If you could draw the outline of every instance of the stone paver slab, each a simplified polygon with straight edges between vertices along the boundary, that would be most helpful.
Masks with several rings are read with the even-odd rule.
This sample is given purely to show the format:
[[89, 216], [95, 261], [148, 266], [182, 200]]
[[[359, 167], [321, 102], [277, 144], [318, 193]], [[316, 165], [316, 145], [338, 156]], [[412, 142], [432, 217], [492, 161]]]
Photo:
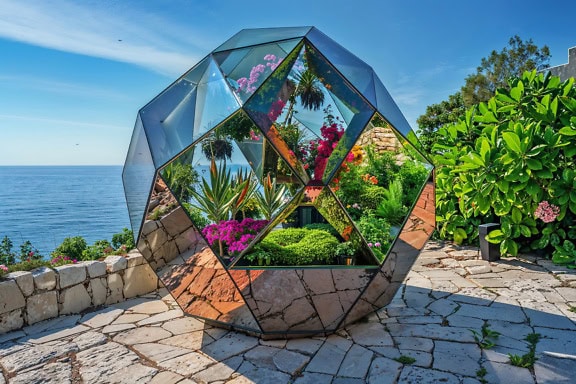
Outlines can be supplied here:
[[447, 372], [443, 372], [436, 370], [422, 368], [413, 366], [404, 368], [399, 378], [398, 384], [426, 384], [449, 383], [460, 383], [458, 376]]
[[468, 376], [475, 376], [478, 369], [480, 369], [479, 361], [481, 356], [481, 350], [476, 344], [472, 344], [442, 341], [435, 341], [434, 356], [434, 361], [433, 368], [440, 370]]
[[402, 364], [390, 359], [383, 357], [378, 357], [373, 360], [371, 364], [367, 379], [367, 383], [372, 384], [395, 384], [397, 379], [399, 376], [402, 369]]
[[248, 336], [238, 333], [230, 333], [204, 348], [203, 352], [215, 360], [220, 361], [224, 360], [230, 357], [244, 352], [258, 345], [258, 338]]
[[139, 327], [119, 334], [114, 337], [114, 341], [124, 344], [131, 345], [138, 344], [149, 343], [164, 339], [172, 336], [171, 333], [159, 327]]

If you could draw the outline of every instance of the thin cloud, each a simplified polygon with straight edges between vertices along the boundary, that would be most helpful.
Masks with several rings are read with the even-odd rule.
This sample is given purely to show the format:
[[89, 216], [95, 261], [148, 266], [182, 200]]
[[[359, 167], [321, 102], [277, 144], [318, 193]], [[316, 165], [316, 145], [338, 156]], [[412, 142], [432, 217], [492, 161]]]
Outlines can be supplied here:
[[123, 100], [127, 100], [131, 98], [128, 95], [117, 91], [93, 86], [89, 86], [66, 82], [49, 80], [45, 78], [41, 78], [28, 76], [20, 76], [0, 75], [0, 83], [11, 84], [18, 87], [20, 89], [33, 89], [33, 90], [84, 97], [98, 97], [106, 99]]
[[93, 128], [110, 129], [126, 129], [126, 127], [117, 125], [92, 123], [84, 121], [77, 121], [57, 119], [38, 117], [24, 116], [20, 115], [0, 114], [0, 119], [20, 121], [48, 123], [54, 124], [74, 126], [80, 126]]
[[129, 15], [115, 8], [101, 6], [97, 3], [74, 3], [63, 0], [50, 1], [40, 0], [23, 2], [18, 0], [3, 0], [0, 9], [0, 37], [7, 39], [58, 50], [134, 64], [171, 76], [182, 73], [201, 58], [203, 49], [191, 43], [192, 31], [183, 32], [182, 28], [157, 16], [141, 12], [137, 15], [132, 9]]

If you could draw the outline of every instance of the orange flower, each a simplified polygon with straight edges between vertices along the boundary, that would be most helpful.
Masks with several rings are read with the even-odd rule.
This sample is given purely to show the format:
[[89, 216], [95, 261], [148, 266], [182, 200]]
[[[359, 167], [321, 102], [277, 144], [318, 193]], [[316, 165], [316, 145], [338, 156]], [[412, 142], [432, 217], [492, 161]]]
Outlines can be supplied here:
[[352, 232], [352, 226], [347, 226], [343, 231], [341, 235], [344, 240], [347, 241], [350, 239], [350, 236]]

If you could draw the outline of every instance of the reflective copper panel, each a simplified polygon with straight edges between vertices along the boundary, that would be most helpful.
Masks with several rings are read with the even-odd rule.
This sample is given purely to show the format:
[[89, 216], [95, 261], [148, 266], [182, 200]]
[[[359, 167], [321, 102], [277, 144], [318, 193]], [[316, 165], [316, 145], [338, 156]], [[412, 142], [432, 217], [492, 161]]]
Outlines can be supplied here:
[[329, 334], [390, 302], [435, 227], [433, 166], [420, 151], [415, 134], [371, 67], [313, 27], [243, 30], [218, 47], [139, 111], [123, 174], [123, 180], [131, 222], [140, 251], [185, 313], [228, 327], [269, 338]]

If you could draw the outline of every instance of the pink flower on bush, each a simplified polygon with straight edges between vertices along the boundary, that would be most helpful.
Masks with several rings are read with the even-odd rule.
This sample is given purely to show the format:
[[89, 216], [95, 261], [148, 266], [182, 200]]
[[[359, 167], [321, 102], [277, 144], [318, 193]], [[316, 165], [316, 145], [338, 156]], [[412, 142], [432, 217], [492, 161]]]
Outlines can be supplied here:
[[268, 224], [268, 220], [256, 220], [247, 218], [239, 222], [235, 220], [222, 221], [216, 224], [211, 224], [205, 227], [202, 232], [210, 246], [217, 246], [220, 241], [229, 255], [242, 252], [263, 228]]
[[3, 272], [8, 272], [9, 269], [3, 264], [0, 264], [0, 270], [5, 271]]
[[560, 212], [560, 208], [553, 204], [551, 204], [547, 201], [543, 200], [545, 201], [540, 202], [535, 212], [535, 217], [540, 218], [543, 222], [548, 223], [553, 222], [558, 216]]

